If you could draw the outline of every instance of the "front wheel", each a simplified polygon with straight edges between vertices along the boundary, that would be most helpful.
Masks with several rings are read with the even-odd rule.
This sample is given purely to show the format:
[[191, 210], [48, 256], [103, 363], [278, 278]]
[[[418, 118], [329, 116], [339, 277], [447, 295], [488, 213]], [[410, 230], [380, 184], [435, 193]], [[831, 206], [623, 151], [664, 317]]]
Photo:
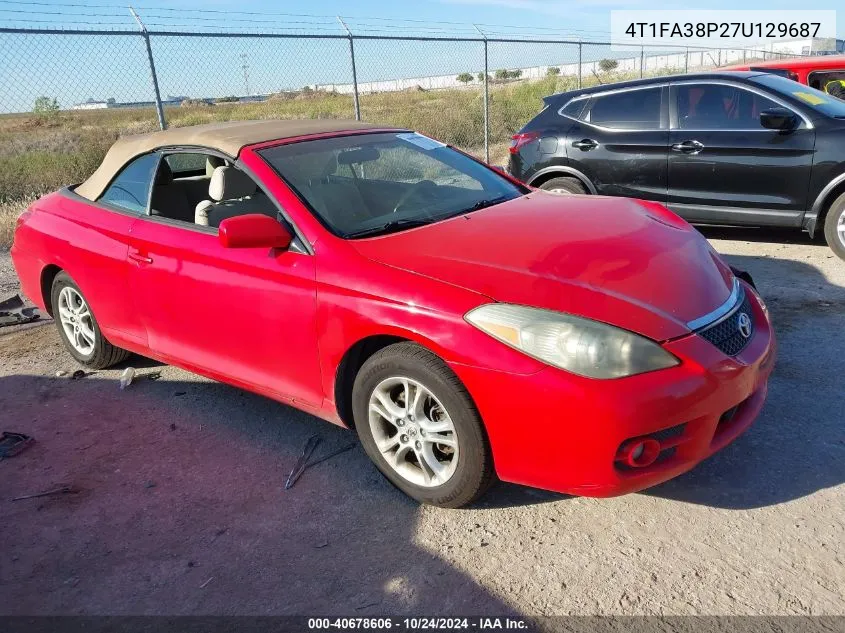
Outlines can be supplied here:
[[845, 260], [845, 193], [842, 193], [831, 205], [826, 216], [824, 231], [825, 238], [827, 243], [834, 253], [841, 259]]
[[363, 448], [382, 474], [399, 489], [422, 503], [449, 508], [457, 508], [475, 501], [486, 491], [493, 478], [492, 457], [480, 417], [466, 389], [444, 362], [426, 349], [411, 343], [399, 343], [385, 348], [368, 359], [358, 373], [353, 388], [353, 408], [355, 423]]

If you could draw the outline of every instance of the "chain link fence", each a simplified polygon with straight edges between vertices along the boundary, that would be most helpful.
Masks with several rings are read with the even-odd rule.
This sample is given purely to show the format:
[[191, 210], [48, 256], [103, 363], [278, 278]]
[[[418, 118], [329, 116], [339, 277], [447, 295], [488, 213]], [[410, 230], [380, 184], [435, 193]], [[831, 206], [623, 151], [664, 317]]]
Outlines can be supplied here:
[[711, 69], [722, 65], [778, 57], [778, 53], [737, 49], [708, 49], [611, 46], [607, 43], [474, 37], [419, 37], [366, 35], [113, 31], [25, 29], [4, 28], [0, 30], [0, 166], [0, 203], [26, 198], [87, 177], [119, 135], [152, 131], [164, 126], [186, 126], [215, 121], [280, 118], [361, 118], [366, 121], [417, 129], [498, 165], [506, 159], [509, 137], [540, 109], [542, 96], [586, 86], [636, 78]]

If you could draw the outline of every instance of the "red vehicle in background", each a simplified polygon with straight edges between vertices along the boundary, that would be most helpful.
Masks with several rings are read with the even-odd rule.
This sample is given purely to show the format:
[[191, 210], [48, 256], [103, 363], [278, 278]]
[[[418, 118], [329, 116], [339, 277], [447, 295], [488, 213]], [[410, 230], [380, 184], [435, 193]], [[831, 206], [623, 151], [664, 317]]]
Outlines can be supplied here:
[[845, 55], [832, 55], [782, 59], [748, 64], [734, 65], [723, 68], [723, 70], [750, 71], [766, 72], [780, 75], [825, 92], [841, 99], [845, 99]]

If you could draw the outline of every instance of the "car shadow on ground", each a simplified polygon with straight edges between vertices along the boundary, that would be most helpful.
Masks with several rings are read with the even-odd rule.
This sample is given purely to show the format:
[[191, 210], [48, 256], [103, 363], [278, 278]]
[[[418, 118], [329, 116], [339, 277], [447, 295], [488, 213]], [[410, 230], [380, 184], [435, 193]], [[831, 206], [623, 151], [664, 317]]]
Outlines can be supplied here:
[[[289, 491], [284, 483], [310, 435], [322, 437], [313, 457], [317, 459], [353, 441], [351, 433], [288, 407], [226, 385], [192, 380], [143, 380], [149, 370], [139, 370], [137, 381], [122, 392], [113, 376], [118, 372], [99, 372], [78, 380], [28, 375], [0, 377], [0, 409], [4, 414], [3, 429], [31, 434], [37, 442], [22, 453], [0, 463], [2, 486], [0, 534], [5, 562], [0, 567], [0, 614], [336, 614], [353, 615], [478, 613], [518, 615], [512, 608], [450, 563], [442, 552], [466, 547], [462, 533], [417, 536], [418, 515], [425, 510], [386, 483], [358, 446], [308, 469]], [[65, 487], [73, 492], [13, 501], [14, 497]]]
[[[790, 501], [845, 482], [845, 428], [842, 423], [842, 378], [845, 374], [845, 348], [838, 334], [845, 330], [845, 288], [829, 282], [818, 268], [798, 261], [765, 257], [727, 255], [730, 265], [750, 272], [769, 309], [778, 341], [778, 360], [770, 382], [768, 400], [759, 418], [747, 432], [733, 443], [688, 473], [646, 492], [650, 495], [725, 508], [756, 508]], [[736, 230], [732, 229], [729, 235], [738, 240]]]

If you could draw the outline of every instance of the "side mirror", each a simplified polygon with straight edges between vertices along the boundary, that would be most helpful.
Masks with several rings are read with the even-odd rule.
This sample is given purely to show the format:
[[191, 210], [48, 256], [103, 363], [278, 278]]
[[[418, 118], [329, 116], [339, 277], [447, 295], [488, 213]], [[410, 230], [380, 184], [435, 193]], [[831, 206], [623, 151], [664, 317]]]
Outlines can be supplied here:
[[767, 129], [778, 130], [794, 130], [798, 125], [798, 118], [791, 110], [780, 107], [775, 107], [764, 111], [760, 115], [760, 122], [763, 127]]
[[286, 227], [276, 220], [268, 216], [259, 214], [248, 214], [226, 219], [220, 223], [218, 237], [222, 246], [226, 248], [272, 248], [285, 249], [289, 247], [293, 237]]

